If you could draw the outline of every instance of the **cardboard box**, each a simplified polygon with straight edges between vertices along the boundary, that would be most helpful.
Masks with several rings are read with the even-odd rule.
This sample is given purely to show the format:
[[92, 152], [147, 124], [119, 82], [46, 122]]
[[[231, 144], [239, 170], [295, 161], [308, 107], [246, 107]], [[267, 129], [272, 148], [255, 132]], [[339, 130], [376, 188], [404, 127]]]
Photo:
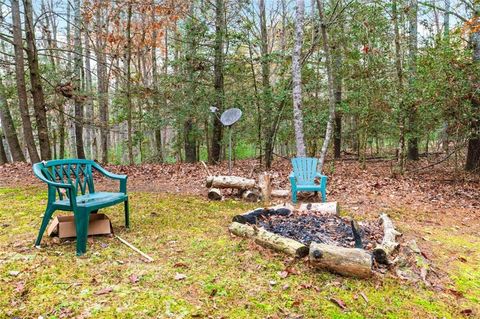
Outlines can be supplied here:
[[[53, 219], [51, 223], [47, 229], [47, 234], [50, 236], [57, 236], [60, 238], [76, 238], [76, 231], [74, 217], [72, 214], [67, 216], [58, 216]], [[90, 216], [88, 230], [88, 235], [102, 235], [113, 234], [113, 228], [109, 219], [105, 214], [100, 214], [91, 214]]]

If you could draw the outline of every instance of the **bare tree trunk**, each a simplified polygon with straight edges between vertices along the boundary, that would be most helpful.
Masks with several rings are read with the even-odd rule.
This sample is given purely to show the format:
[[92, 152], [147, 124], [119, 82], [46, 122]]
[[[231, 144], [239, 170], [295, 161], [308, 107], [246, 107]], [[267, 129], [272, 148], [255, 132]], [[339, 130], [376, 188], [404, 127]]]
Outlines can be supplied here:
[[79, 158], [85, 158], [83, 139], [84, 102], [84, 98], [81, 93], [81, 87], [82, 69], [83, 65], [82, 60], [81, 26], [81, 17], [80, 13], [81, 9], [81, 0], [74, 0], [75, 11], [74, 18], [75, 23], [74, 42], [74, 87], [76, 92], [74, 97], [75, 113], [75, 137], [77, 156]]
[[404, 91], [403, 86], [403, 73], [402, 58], [399, 27], [398, 16], [397, 0], [392, 0], [392, 20], [394, 28], [395, 57], [395, 62], [397, 77], [397, 94], [400, 98], [399, 105], [399, 122], [400, 134], [398, 152], [397, 156], [398, 162], [398, 166], [401, 174], [403, 174], [404, 169], [405, 149], [405, 117], [403, 95]]
[[[480, 167], [480, 100], [472, 93], [471, 103], [472, 105], [472, 119], [470, 123], [470, 136], [468, 141], [468, 145], [465, 169], [471, 171], [478, 171]], [[471, 41], [473, 48], [473, 54], [472, 59], [474, 64], [479, 64], [480, 60], [480, 31], [477, 26], [471, 37]], [[480, 4], [475, 1], [473, 15], [474, 21], [478, 21], [480, 14]]]
[[3, 136], [3, 132], [0, 131], [0, 164], [3, 164], [8, 163], [8, 160], [6, 152], [4, 147]]
[[51, 151], [48, 130], [47, 118], [44, 95], [40, 75], [38, 61], [38, 57], [35, 40], [35, 35], [33, 21], [32, 4], [30, 0], [24, 0], [25, 20], [25, 25], [27, 44], [27, 55], [30, 73], [31, 91], [33, 99], [33, 106], [36, 120], [36, 124], [40, 148], [41, 160], [47, 160], [51, 159]]
[[450, 0], [443, 0], [445, 1], [444, 18], [443, 26], [444, 30], [444, 35], [445, 39], [448, 39], [449, 37], [450, 25]]
[[325, 161], [326, 155], [332, 134], [333, 130], [333, 123], [335, 119], [335, 106], [334, 85], [333, 72], [328, 35], [327, 32], [327, 27], [324, 12], [323, 0], [317, 0], [317, 5], [319, 13], [320, 25], [324, 54], [325, 54], [327, 74], [328, 86], [329, 108], [329, 116], [326, 129], [325, 138], [322, 147], [318, 165], [318, 171], [322, 172], [323, 166]]
[[410, 109], [408, 113], [408, 128], [410, 135], [408, 142], [408, 159], [413, 160], [418, 160], [419, 158], [418, 140], [417, 117], [417, 109], [415, 100], [416, 98], [415, 89], [416, 73], [417, 69], [416, 65], [417, 61], [418, 41], [417, 23], [418, 9], [418, 4], [417, 0], [411, 0], [409, 16], [410, 31], [409, 38], [409, 87], [410, 95], [415, 99], [411, 103]]
[[335, 68], [334, 85], [334, 94], [336, 110], [337, 110], [335, 118], [334, 146], [334, 158], [338, 159], [341, 158], [341, 147], [342, 137], [341, 139], [342, 131], [342, 114], [339, 110], [341, 106], [342, 100], [342, 74], [341, 70], [342, 66], [342, 53], [341, 49], [339, 45], [336, 45], [334, 53], [334, 64]]
[[23, 45], [19, 4], [19, 0], [11, 0], [12, 12], [13, 36], [15, 56], [15, 66], [18, 101], [22, 121], [24, 140], [25, 144], [27, 147], [30, 160], [33, 164], [40, 161], [35, 144], [31, 121], [29, 113], [27, 92], [26, 91]]
[[[216, 18], [215, 25], [215, 44], [214, 49], [215, 53], [214, 62], [214, 75], [215, 101], [215, 105], [218, 111], [219, 112], [223, 112], [224, 106], [224, 35], [226, 26], [225, 21], [225, 7], [224, 0], [215, 0], [215, 14]], [[218, 117], [213, 117], [213, 131], [211, 145], [211, 152], [209, 160], [210, 163], [218, 163], [220, 160], [223, 129], [222, 125]]]
[[6, 137], [12, 158], [13, 162], [24, 162], [25, 158], [20, 145], [12, 117], [9, 109], [8, 102], [5, 95], [5, 88], [3, 84], [1, 77], [0, 80], [0, 123]]
[[[86, 134], [85, 140], [87, 151], [87, 156], [91, 159], [95, 159], [94, 142], [93, 144], [94, 136], [93, 122], [94, 120], [94, 109], [92, 96], [93, 92], [92, 87], [92, 72], [90, 58], [91, 60], [90, 39], [88, 29], [84, 31], [85, 58], [85, 78], [86, 108], [85, 117], [87, 125], [85, 132]], [[83, 22], [86, 28], [88, 26], [87, 22]]]
[[109, 127], [109, 113], [108, 82], [109, 84], [108, 77], [106, 55], [104, 48], [105, 43], [102, 36], [107, 25], [103, 15], [104, 11], [102, 7], [96, 9], [95, 25], [96, 23], [96, 48], [97, 72], [98, 81], [97, 84], [98, 98], [100, 126], [100, 139], [101, 161], [108, 164]]
[[[158, 116], [157, 122], [155, 125], [155, 137], [156, 153], [160, 162], [163, 162], [162, 134], [162, 126], [160, 114], [159, 88], [158, 84], [157, 59], [157, 44], [158, 34], [156, 29], [154, 28], [152, 32], [152, 39], [153, 45], [151, 54], [152, 68], [152, 80], [154, 92], [154, 109], [157, 110]], [[167, 30], [165, 30], [165, 45], [164, 49], [165, 51], [164, 62], [164, 71], [166, 76], [168, 69], [168, 37]], [[156, 20], [155, 10], [151, 10], [151, 15], [152, 25]], [[167, 101], [167, 98], [164, 99], [165, 105]], [[152, 2], [152, 7], [155, 3], [154, 0]]]
[[294, 128], [296, 145], [296, 157], [306, 157], [306, 152], [304, 139], [303, 126], [302, 102], [301, 63], [301, 55], [303, 40], [304, 9], [304, 0], [297, 0], [296, 3], [295, 30], [295, 36], [293, 53], [292, 58], [292, 85], [293, 107]]
[[[267, 169], [270, 168], [273, 158], [273, 150], [274, 126], [274, 122], [269, 119], [272, 111], [272, 89], [270, 83], [270, 62], [268, 58], [269, 51], [268, 46], [268, 36], [266, 20], [266, 15], [265, 0], [260, 0], [259, 3], [260, 31], [261, 42], [260, 40], [261, 63], [262, 87], [263, 112], [266, 116], [267, 120], [263, 126], [266, 129], [264, 134], [265, 138], [264, 152], [265, 160], [265, 165]], [[262, 112], [261, 111], [258, 115], [259, 119], [259, 127], [261, 128], [263, 120]], [[259, 129], [259, 139], [262, 138], [261, 130]]]
[[127, 111], [127, 136], [128, 152], [129, 164], [132, 165], [134, 164], [133, 150], [132, 129], [132, 107], [133, 109], [131, 94], [131, 56], [132, 44], [131, 29], [132, 9], [132, 5], [130, 1], [128, 5], [127, 22], [127, 41], [126, 64], [126, 89]]

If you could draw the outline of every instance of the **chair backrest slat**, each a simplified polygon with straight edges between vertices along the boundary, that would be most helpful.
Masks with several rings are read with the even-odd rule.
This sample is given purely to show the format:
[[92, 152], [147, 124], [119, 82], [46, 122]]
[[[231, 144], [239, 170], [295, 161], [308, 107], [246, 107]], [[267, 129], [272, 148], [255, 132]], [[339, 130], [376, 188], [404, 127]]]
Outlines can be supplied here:
[[292, 164], [293, 170], [297, 179], [297, 183], [301, 185], [302, 184], [314, 184], [314, 181], [318, 162], [317, 158], [298, 157], [300, 158], [292, 158], [291, 162]]
[[[48, 180], [54, 182], [74, 185], [78, 195], [79, 194], [94, 193], [94, 187], [92, 165], [94, 162], [90, 160], [78, 159], [67, 159], [63, 160], [53, 160], [34, 164], [34, 172], [35, 169], [39, 170], [44, 177]], [[66, 196], [57, 187], [56, 192], [59, 199], [63, 199]]]

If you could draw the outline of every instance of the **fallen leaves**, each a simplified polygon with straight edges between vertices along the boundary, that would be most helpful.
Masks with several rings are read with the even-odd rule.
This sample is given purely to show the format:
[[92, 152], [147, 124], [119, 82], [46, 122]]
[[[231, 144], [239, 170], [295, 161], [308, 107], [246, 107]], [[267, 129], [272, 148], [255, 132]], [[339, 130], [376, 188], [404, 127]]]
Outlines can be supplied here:
[[174, 277], [175, 280], [180, 281], [185, 279], [188, 277], [184, 274], [180, 273], [176, 273]]
[[345, 310], [347, 309], [346, 303], [342, 300], [338, 298], [333, 297], [332, 296], [329, 300], [340, 308], [340, 309]]
[[130, 283], [135, 284], [139, 282], [140, 281], [140, 277], [139, 276], [135, 274], [131, 274], [129, 277], [129, 279]]
[[110, 293], [114, 290], [113, 289], [112, 287], [106, 287], [104, 288], [99, 290], [95, 292], [95, 295], [101, 296], [99, 295], [105, 295]]

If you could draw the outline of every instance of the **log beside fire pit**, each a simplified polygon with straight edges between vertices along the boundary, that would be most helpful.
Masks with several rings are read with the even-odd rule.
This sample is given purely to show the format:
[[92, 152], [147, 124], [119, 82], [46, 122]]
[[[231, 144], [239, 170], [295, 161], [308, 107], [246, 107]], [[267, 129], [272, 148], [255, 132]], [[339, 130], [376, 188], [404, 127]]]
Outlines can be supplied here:
[[[377, 222], [358, 222], [350, 218], [342, 217], [337, 214], [337, 206], [330, 203], [323, 205], [316, 203], [307, 208], [303, 207], [295, 211], [292, 206], [279, 206], [268, 208], [260, 208], [247, 213], [235, 216], [229, 228], [230, 232], [238, 236], [254, 239], [260, 245], [300, 258], [309, 255], [310, 264], [314, 267], [347, 276], [366, 278], [372, 275], [373, 260], [383, 263], [394, 250], [391, 238], [395, 238], [399, 234], [395, 229], [391, 220], [383, 213], [381, 217], [381, 224]], [[325, 207], [328, 212], [319, 211], [319, 207]], [[311, 210], [312, 206], [318, 209], [315, 211]], [[379, 256], [379, 260], [374, 259]]]

